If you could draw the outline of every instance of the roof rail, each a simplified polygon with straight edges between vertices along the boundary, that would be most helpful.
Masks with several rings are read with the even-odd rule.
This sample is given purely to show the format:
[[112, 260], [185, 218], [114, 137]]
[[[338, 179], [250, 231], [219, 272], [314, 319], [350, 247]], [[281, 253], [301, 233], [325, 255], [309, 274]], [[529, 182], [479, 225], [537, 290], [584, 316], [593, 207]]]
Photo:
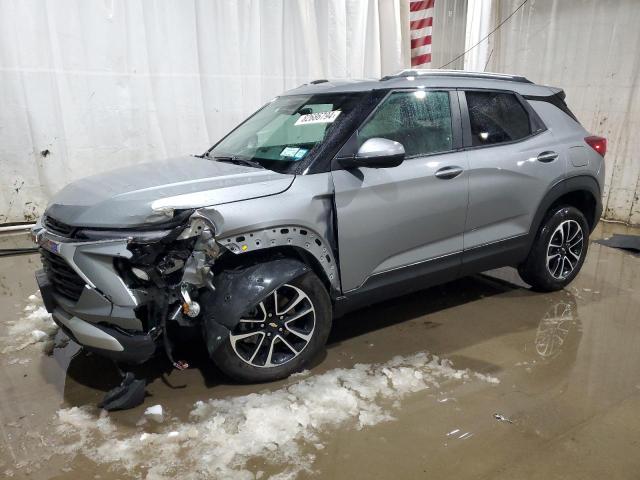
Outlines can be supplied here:
[[534, 83], [523, 76], [499, 73], [485, 72], [477, 72], [458, 70], [432, 69], [405, 69], [395, 74], [386, 76], [381, 78], [380, 81], [385, 81], [396, 78], [400, 78], [426, 76], [442, 76], [468, 78], [482, 78], [487, 79], [511, 81], [523, 83]]

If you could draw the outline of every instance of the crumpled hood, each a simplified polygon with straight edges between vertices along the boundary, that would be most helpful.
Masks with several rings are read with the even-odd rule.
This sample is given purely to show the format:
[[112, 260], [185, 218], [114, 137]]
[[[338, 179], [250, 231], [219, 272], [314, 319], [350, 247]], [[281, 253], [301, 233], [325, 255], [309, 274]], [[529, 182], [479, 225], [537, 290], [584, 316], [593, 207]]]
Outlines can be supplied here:
[[219, 162], [199, 157], [186, 156], [167, 160], [141, 164], [87, 177], [72, 183], [56, 194], [47, 209], [46, 214], [61, 222], [74, 226], [109, 228], [124, 228], [144, 224], [152, 215], [162, 220], [162, 213], [174, 209], [195, 208], [232, 202], [281, 193], [291, 186], [295, 176], [251, 167]]

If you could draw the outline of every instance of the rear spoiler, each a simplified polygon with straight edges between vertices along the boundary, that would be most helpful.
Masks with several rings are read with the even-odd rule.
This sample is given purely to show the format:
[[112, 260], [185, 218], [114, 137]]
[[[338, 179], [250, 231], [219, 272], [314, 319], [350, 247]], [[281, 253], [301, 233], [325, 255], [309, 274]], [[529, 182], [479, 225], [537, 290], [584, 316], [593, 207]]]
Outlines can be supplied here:
[[553, 87], [547, 87], [551, 93], [547, 96], [524, 95], [524, 99], [535, 101], [542, 101], [550, 103], [558, 108], [578, 123], [580, 123], [576, 116], [572, 112], [567, 105], [565, 101], [566, 96], [565, 92], [561, 88]]

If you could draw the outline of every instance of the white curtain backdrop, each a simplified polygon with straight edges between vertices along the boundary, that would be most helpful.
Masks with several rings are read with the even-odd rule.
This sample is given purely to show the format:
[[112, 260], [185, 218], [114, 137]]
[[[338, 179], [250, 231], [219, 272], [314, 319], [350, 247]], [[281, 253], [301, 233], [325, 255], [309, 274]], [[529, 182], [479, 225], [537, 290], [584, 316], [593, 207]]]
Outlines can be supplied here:
[[487, 35], [492, 27], [491, 23], [492, 5], [492, 0], [468, 0], [468, 7], [466, 20], [465, 51], [472, 49], [468, 54], [464, 56], [464, 69], [471, 71], [484, 71], [486, 64], [489, 59], [489, 42], [485, 41], [476, 45], [479, 41]]
[[[561, 87], [566, 91], [568, 104], [588, 131], [608, 138], [608, 152], [606, 156], [607, 177], [604, 195], [604, 217], [640, 226], [640, 0], [530, 0], [480, 47], [474, 49], [466, 55], [464, 67], [490, 71], [521, 74], [536, 82]], [[517, 9], [523, 0], [470, 0], [470, 6], [475, 3], [474, 15], [469, 11], [467, 46], [473, 45]], [[487, 18], [486, 8], [491, 10], [490, 23]]]
[[69, 182], [80, 177], [121, 166], [188, 153], [200, 153], [251, 112], [278, 93], [314, 79], [379, 77], [407, 66], [407, 48], [403, 33], [406, 7], [404, 0], [183, 0], [179, 1], [125, 0], [0, 0], [0, 223], [27, 221], [39, 216], [52, 194]]

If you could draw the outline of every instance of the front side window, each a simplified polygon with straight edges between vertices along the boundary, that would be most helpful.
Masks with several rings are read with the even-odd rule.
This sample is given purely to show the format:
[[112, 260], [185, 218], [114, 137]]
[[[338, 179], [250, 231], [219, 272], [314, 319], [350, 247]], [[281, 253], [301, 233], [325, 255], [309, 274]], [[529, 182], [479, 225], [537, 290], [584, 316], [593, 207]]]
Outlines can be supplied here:
[[369, 120], [358, 132], [358, 139], [360, 145], [370, 138], [384, 138], [396, 141], [403, 144], [407, 158], [451, 150], [453, 143], [452, 123], [448, 91], [429, 91], [419, 90], [407, 92], [395, 92], [385, 99]]
[[518, 140], [530, 135], [531, 131], [529, 117], [526, 111], [515, 95], [509, 93], [465, 91], [471, 127], [472, 145], [477, 146], [495, 144]]
[[221, 161], [247, 162], [253, 165], [285, 173], [291, 173], [299, 162], [311, 156], [333, 131], [338, 130], [345, 120], [361, 101], [364, 93], [352, 93], [305, 95], [294, 95], [279, 97], [265, 106], [216, 145], [206, 156]]

